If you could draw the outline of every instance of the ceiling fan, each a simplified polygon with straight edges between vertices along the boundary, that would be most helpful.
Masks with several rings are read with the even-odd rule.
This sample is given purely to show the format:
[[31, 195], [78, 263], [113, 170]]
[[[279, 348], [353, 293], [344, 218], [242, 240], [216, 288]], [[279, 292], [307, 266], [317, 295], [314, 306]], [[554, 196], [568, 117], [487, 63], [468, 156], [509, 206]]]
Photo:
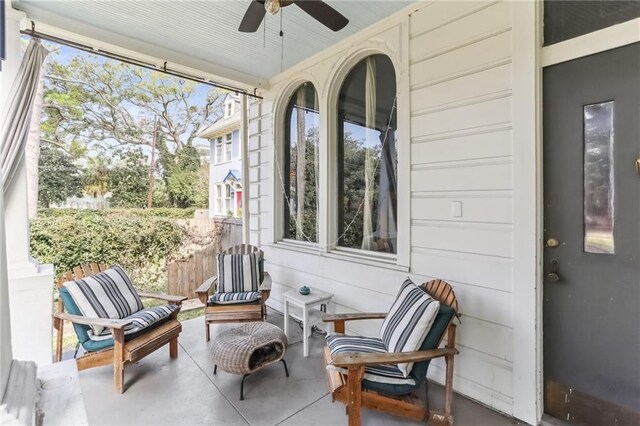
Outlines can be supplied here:
[[329, 28], [334, 31], [338, 31], [345, 27], [349, 21], [344, 16], [321, 0], [252, 0], [245, 14], [239, 27], [239, 31], [244, 32], [255, 32], [260, 26], [267, 12], [272, 15], [277, 14], [281, 8], [294, 4], [318, 21]]

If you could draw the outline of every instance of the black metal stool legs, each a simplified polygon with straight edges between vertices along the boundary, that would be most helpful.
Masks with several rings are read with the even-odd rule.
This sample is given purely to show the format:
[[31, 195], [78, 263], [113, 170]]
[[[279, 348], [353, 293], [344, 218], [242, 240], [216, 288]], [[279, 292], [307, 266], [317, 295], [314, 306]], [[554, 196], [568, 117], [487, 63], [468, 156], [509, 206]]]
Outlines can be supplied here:
[[242, 380], [241, 379], [240, 396], [240, 400], [244, 400], [243, 393], [244, 382], [245, 380], [250, 374], [244, 374]]
[[[240, 400], [244, 400], [243, 392], [244, 388], [244, 382], [247, 377], [251, 375], [249, 374], [244, 374], [241, 381], [240, 392]], [[286, 377], [289, 377], [289, 373], [287, 365], [285, 359], [279, 360], [283, 363], [286, 375]], [[216, 374], [217, 369], [217, 365], [215, 365], [214, 368], [214, 374]]]

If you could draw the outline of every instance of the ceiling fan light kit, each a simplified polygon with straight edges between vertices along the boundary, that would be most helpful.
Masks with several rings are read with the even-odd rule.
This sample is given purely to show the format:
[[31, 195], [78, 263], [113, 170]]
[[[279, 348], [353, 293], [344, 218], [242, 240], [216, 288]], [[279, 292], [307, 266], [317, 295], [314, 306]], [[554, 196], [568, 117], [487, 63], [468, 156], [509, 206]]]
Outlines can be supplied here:
[[266, 0], [264, 3], [264, 7], [267, 13], [271, 15], [275, 15], [279, 12], [281, 7], [280, 2], [279, 0]]
[[239, 31], [244, 32], [255, 32], [259, 28], [263, 21], [266, 13], [271, 15], [275, 15], [279, 12], [281, 8], [294, 4], [315, 19], [333, 31], [339, 31], [347, 25], [349, 20], [332, 7], [328, 5], [322, 0], [252, 0], [239, 26]]

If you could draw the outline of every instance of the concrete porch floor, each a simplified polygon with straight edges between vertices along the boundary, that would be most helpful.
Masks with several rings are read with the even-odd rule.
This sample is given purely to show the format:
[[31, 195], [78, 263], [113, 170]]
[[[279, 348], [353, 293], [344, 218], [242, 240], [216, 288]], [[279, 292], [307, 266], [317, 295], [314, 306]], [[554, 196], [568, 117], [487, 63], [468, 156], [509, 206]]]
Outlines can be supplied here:
[[[291, 377], [286, 377], [282, 364], [278, 363], [257, 372], [245, 380], [244, 401], [239, 401], [240, 376], [220, 371], [213, 376], [213, 362], [210, 355], [211, 342], [205, 342], [203, 319], [198, 318], [183, 322], [183, 331], [180, 336], [178, 359], [170, 360], [167, 347], [159, 350], [125, 370], [125, 393], [121, 395], [112, 392], [112, 367], [101, 367], [80, 372], [80, 381], [90, 425], [141, 425], [145, 424], [196, 425], [202, 424], [215, 425], [341, 425], [347, 422], [344, 406], [339, 403], [332, 403], [327, 388], [322, 358], [323, 337], [315, 334], [310, 340], [310, 357], [302, 357], [301, 329], [294, 322], [290, 323], [293, 334], [285, 357]], [[456, 394], [454, 401], [454, 417], [457, 425], [487, 425], [495, 426], [520, 424], [516, 421]], [[363, 425], [410, 425], [419, 423], [363, 409]], [[440, 386], [429, 383], [429, 396], [431, 407], [443, 407], [443, 392]], [[283, 328], [283, 315], [270, 310], [268, 321]], [[219, 333], [235, 324], [212, 326], [212, 340]]]

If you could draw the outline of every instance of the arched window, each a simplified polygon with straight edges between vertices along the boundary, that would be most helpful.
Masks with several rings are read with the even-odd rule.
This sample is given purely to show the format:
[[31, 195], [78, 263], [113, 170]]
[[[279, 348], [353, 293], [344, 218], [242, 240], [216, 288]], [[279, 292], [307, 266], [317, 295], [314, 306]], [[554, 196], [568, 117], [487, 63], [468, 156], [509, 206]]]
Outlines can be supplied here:
[[285, 124], [283, 178], [284, 206], [283, 238], [316, 243], [318, 239], [317, 231], [318, 213], [319, 143], [319, 111], [317, 93], [312, 83], [308, 82], [301, 85], [291, 97], [286, 109]]
[[397, 122], [396, 111], [396, 78], [393, 64], [386, 55], [377, 54], [365, 58], [352, 68], [342, 84], [339, 94], [337, 116], [337, 213], [337, 244], [343, 247], [395, 254], [397, 250], [397, 160], [396, 137]]

